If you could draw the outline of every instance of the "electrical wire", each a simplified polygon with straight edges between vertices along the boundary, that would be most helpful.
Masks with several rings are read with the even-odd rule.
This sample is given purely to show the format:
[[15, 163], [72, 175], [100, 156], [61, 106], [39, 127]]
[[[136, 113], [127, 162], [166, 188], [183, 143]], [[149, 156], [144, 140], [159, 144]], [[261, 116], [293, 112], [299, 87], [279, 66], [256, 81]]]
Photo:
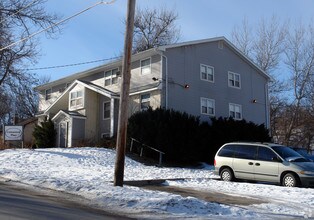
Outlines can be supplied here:
[[22, 11], [28, 8], [40, 0], [34, 0], [34, 1], [28, 4], [28, 5], [12, 14], [9, 15], [2, 20], [0, 21], [0, 25], [1, 24], [9, 18], [20, 13]]
[[60, 65], [45, 67], [34, 68], [22, 69], [27, 71], [40, 70], [52, 69], [61, 68], [75, 66], [87, 64], [89, 64], [93, 63], [106, 61], [113, 60], [114, 60], [122, 57], [120, 56], [115, 57], [109, 58], [97, 60], [84, 62], [71, 64]]
[[113, 0], [109, 2], [107, 2], [101, 1], [79, 12], [73, 15], [58, 22], [46, 28], [36, 32], [20, 40], [6, 46], [0, 49], [0, 51], [2, 51], [8, 48], [25, 41], [28, 40], [33, 37], [43, 32], [47, 31], [47, 30], [59, 25], [59, 24], [64, 23], [64, 22], [69, 20], [85, 12], [101, 4], [111, 4], [115, 2], [117, 0]]

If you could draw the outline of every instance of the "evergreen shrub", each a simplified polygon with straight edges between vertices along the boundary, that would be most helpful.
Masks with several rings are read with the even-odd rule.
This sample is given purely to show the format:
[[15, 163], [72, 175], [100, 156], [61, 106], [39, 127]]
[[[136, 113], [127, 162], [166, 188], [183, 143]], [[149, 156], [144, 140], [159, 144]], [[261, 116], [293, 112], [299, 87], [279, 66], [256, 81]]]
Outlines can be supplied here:
[[[167, 110], [159, 108], [152, 110], [150, 107], [148, 110], [135, 113], [129, 118], [128, 129], [128, 138], [134, 138], [142, 143], [164, 152], [165, 154], [164, 158], [167, 162], [179, 164], [192, 164], [203, 161], [213, 164], [214, 156], [221, 145], [228, 142], [235, 141], [254, 141], [263, 142], [271, 140], [264, 125], [257, 125], [251, 122], [246, 122], [245, 120], [237, 121], [230, 118], [212, 118], [211, 123], [205, 122], [200, 122], [199, 118], [188, 114], [172, 110]], [[157, 159], [158, 153], [145, 149], [143, 153], [147, 157]]]
[[46, 120], [40, 123], [40, 125], [35, 125], [34, 131], [33, 132], [33, 136], [35, 140], [35, 144], [37, 148], [50, 148], [55, 147], [56, 136], [56, 132], [54, 128], [54, 123], [53, 123], [50, 118], [49, 120]]

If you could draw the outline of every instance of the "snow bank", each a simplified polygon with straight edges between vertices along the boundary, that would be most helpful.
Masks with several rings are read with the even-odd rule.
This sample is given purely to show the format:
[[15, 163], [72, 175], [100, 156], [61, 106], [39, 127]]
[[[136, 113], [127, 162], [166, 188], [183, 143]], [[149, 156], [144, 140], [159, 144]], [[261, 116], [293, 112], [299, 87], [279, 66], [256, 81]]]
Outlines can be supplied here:
[[207, 179], [215, 176], [212, 171], [213, 167], [206, 166], [202, 169], [164, 168], [143, 165], [126, 157], [125, 174], [125, 180], [165, 179], [184, 178], [186, 181], [168, 181], [169, 185], [222, 192], [228, 194], [259, 197], [270, 201], [270, 203], [248, 207], [235, 207], [207, 202], [191, 197], [185, 198], [181, 196], [169, 193], [152, 191], [130, 186], [120, 187], [112, 187], [115, 159], [115, 151], [109, 149], [91, 148], [71, 148], [67, 149], [55, 148], [32, 150], [23, 149], [13, 150], [5, 150], [0, 152], [0, 176], [32, 185], [54, 189], [80, 195], [90, 200], [92, 205], [96, 205], [103, 208], [138, 217], [144, 217], [152, 219], [173, 218], [195, 218], [210, 219], [218, 217], [229, 218], [262, 218], [269, 217], [269, 213], [277, 214], [279, 213], [292, 216], [311, 217], [314, 204], [314, 190], [297, 188], [289, 189], [277, 186], [259, 184], [237, 183], [228, 183]]

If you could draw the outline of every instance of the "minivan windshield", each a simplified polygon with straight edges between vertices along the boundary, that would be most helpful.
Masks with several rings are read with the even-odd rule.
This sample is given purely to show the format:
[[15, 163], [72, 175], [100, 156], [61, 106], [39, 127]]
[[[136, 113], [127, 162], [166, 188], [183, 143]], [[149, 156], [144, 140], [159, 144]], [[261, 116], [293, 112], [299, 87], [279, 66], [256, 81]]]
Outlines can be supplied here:
[[290, 148], [285, 146], [272, 146], [270, 147], [284, 159], [287, 160], [289, 160], [289, 158], [294, 158], [293, 162], [307, 162], [308, 160], [306, 159], [301, 155], [297, 152]]

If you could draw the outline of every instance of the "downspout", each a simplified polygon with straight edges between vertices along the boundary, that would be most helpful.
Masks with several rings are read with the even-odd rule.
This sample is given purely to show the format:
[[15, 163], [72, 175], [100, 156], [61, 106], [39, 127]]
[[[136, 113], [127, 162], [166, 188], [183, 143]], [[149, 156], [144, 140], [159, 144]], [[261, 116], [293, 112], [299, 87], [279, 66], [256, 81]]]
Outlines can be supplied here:
[[[161, 69], [163, 72], [163, 57], [165, 60], [165, 109], [168, 109], [168, 63], [167, 59], [168, 60], [166, 55], [163, 54], [165, 53], [162, 53], [166, 50], [165, 49], [157, 48], [155, 50], [160, 56], [161, 54], [162, 59], [161, 60]], [[163, 86], [163, 82], [164, 80], [161, 75], [161, 81]]]
[[266, 119], [266, 128], [269, 129], [270, 136], [271, 136], [270, 121], [270, 112], [269, 99], [268, 84], [267, 82], [265, 85], [265, 103]]

